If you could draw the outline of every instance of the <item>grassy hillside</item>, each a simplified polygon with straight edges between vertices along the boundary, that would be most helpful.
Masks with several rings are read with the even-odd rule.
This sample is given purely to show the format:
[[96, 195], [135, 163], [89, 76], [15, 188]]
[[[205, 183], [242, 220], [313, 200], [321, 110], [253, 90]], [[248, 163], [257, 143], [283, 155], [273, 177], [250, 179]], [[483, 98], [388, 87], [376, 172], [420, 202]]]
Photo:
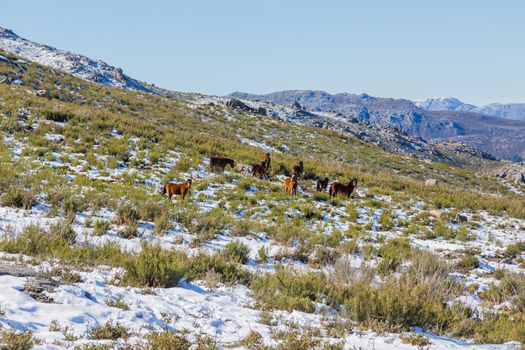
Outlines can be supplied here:
[[[117, 327], [112, 319], [68, 340], [67, 319], [55, 328], [62, 346], [75, 345], [78, 339], [128, 339], [134, 334], [155, 349], [155, 342], [182, 342], [198, 339], [203, 348], [228, 346], [259, 349], [263, 346], [282, 349], [336, 348], [359, 327], [395, 332], [410, 331], [416, 326], [441, 334], [484, 342], [525, 341], [523, 300], [525, 292], [523, 253], [525, 207], [521, 188], [478, 175], [476, 171], [390, 154], [376, 147], [331, 131], [290, 124], [264, 116], [243, 113], [220, 104], [201, 104], [195, 99], [169, 98], [101, 86], [1, 53], [9, 61], [0, 61], [0, 71], [12, 84], [0, 83], [0, 209], [5, 221], [0, 228], [2, 260], [9, 261], [25, 260], [61, 283], [82, 288], [102, 265], [111, 270], [98, 293], [110, 299], [107, 306], [120, 302], [125, 314], [136, 311], [128, 299], [111, 299], [115, 293], [124, 294], [128, 286], [160, 298], [182, 280], [193, 281], [213, 296], [215, 289], [248, 287], [252, 309], [260, 313], [256, 331], [234, 340], [205, 333], [162, 333], [162, 329], [181, 330], [178, 323], [150, 310], [159, 320], [156, 334]], [[329, 199], [328, 194], [313, 191], [316, 177], [345, 181], [357, 176], [358, 188], [354, 198]], [[190, 199], [169, 202], [159, 194], [166, 181], [183, 181], [190, 176], [194, 180]], [[258, 162], [267, 148], [272, 152], [271, 181], [254, 179], [242, 170], [243, 165]], [[300, 158], [306, 165], [298, 197], [285, 196], [281, 183]], [[304, 328], [278, 319], [298, 309], [305, 317], [322, 317], [321, 328]], [[239, 165], [223, 174], [212, 173], [208, 166], [208, 157], [215, 155], [231, 156]], [[2, 339], [39, 338], [41, 328], [34, 327], [35, 336], [4, 330]], [[409, 333], [404, 342], [429, 341], [425, 336]], [[1, 317], [16, 319], [20, 315], [8, 306]], [[437, 186], [424, 186], [425, 179], [437, 179]], [[473, 308], [468, 305], [469, 298], [480, 299]]]

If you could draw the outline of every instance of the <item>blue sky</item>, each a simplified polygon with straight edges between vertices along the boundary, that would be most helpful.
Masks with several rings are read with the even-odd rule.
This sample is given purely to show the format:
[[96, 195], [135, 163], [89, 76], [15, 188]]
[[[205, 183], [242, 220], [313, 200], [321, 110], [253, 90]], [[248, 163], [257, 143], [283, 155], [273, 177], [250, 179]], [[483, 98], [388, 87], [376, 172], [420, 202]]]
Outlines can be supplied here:
[[28, 39], [104, 60], [113, 65], [122, 67], [128, 75], [178, 91], [191, 91], [221, 95], [236, 91], [263, 93], [286, 89], [319, 89], [331, 92], [365, 92], [371, 95], [386, 97], [420, 98], [442, 96], [455, 96], [469, 103], [482, 104], [493, 102], [525, 102], [525, 0], [439, 0], [389, 0], [333, 1], [285, 0], [131, 1], [115, 0], [67, 1], [18, 0], [1, 2], [0, 24]]

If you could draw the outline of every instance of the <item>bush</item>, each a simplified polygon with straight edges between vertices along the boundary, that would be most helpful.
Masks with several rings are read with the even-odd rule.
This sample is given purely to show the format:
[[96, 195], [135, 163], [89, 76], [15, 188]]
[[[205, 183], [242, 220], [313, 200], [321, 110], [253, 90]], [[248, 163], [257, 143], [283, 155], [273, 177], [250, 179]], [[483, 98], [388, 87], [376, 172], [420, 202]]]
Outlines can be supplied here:
[[315, 253], [315, 259], [319, 264], [324, 265], [330, 265], [334, 264], [336, 260], [340, 257], [340, 255], [338, 251], [332, 248], [326, 247], [320, 246], [322, 247], [317, 247]]
[[231, 220], [227, 217], [222, 209], [215, 208], [208, 212], [200, 212], [196, 210], [191, 211], [182, 211], [177, 213], [177, 218], [182, 220], [176, 220], [183, 223], [190, 232], [191, 233], [196, 233], [201, 241], [207, 241], [213, 239], [230, 225]]
[[125, 225], [136, 224], [140, 218], [139, 212], [138, 212], [137, 208], [129, 203], [125, 203], [120, 205], [118, 209], [116, 214], [115, 223], [119, 225]]
[[29, 211], [36, 202], [35, 199], [35, 195], [33, 191], [25, 191], [22, 189], [17, 187], [13, 187], [3, 194], [1, 198], [3, 206], [8, 206], [12, 207], [21, 208]]
[[122, 238], [129, 239], [135, 238], [139, 236], [138, 227], [139, 226], [135, 223], [128, 223], [123, 229], [119, 231], [119, 234]]
[[91, 339], [98, 340], [104, 340], [108, 339], [113, 340], [123, 339], [127, 339], [130, 335], [129, 331], [124, 327], [117, 322], [113, 323], [112, 321], [109, 321], [103, 325], [94, 327], [90, 329], [89, 336]]
[[73, 229], [69, 220], [61, 220], [51, 225], [49, 230], [52, 237], [58, 239], [62, 239], [70, 245], [75, 244], [77, 235]]
[[295, 223], [291, 222], [287, 222], [274, 226], [269, 232], [273, 239], [281, 243], [291, 245], [295, 241], [301, 242], [305, 242], [307, 238], [312, 236], [311, 232], [302, 225]]
[[396, 271], [398, 267], [402, 264], [403, 260], [409, 257], [411, 250], [410, 245], [408, 239], [400, 238], [396, 238], [398, 239], [393, 239], [382, 245], [379, 249], [378, 255], [382, 258], [379, 263], [378, 270], [383, 274]]
[[147, 339], [147, 343], [146, 350], [189, 350], [192, 344], [186, 337], [184, 334], [179, 334], [175, 332], [171, 331], [165, 331], [161, 332], [152, 332], [148, 335]]
[[5, 330], [0, 332], [0, 343], [6, 344], [7, 348], [6, 349], [26, 350], [30, 350], [35, 345], [40, 343], [33, 338], [33, 334], [29, 331], [18, 331], [14, 329], [10, 330]]
[[43, 110], [42, 113], [45, 119], [56, 122], [66, 122], [70, 120], [73, 116], [74, 115], [70, 112], [66, 112], [53, 110]]
[[504, 251], [504, 256], [513, 258], [525, 251], [525, 241], [521, 241], [514, 244], [509, 244], [511, 245], [507, 246], [505, 253]]
[[229, 243], [224, 247], [223, 254], [226, 259], [237, 262], [243, 264], [248, 263], [249, 259], [250, 247], [245, 244], [239, 241], [233, 241]]
[[323, 215], [319, 209], [312, 205], [307, 205], [302, 208], [302, 212], [305, 219], [310, 220], [321, 220], [323, 217]]
[[247, 285], [250, 283], [252, 276], [250, 272], [242, 268], [235, 262], [227, 260], [223, 255], [215, 254], [209, 254], [201, 252], [192, 257], [189, 263], [187, 277], [190, 279], [203, 279], [210, 270], [220, 275], [221, 282], [228, 284], [242, 284]]
[[274, 274], [260, 275], [253, 279], [251, 284], [256, 300], [265, 310], [272, 309], [277, 309], [291, 311], [295, 310], [307, 312], [314, 312], [315, 308], [312, 302], [320, 299], [324, 293], [327, 284], [326, 279], [323, 274], [310, 272], [305, 274], [282, 268], [278, 268]]
[[479, 267], [479, 263], [478, 259], [475, 255], [471, 254], [467, 254], [461, 258], [456, 264], [456, 268], [463, 272], [467, 272], [478, 267]]
[[31, 256], [37, 256], [46, 253], [48, 250], [50, 240], [47, 234], [41, 227], [34, 225], [26, 226], [21, 234], [10, 240], [5, 240], [1, 242], [1, 250], [11, 253], [18, 254], [23, 254]]
[[110, 222], [105, 220], [104, 220], [99, 219], [95, 221], [93, 225], [93, 235], [98, 236], [99, 236], [103, 235], [107, 233], [110, 227]]
[[154, 234], [161, 236], [168, 230], [171, 228], [171, 219], [169, 213], [165, 212], [154, 219]]
[[391, 230], [394, 226], [394, 222], [390, 211], [384, 210], [381, 214], [379, 218], [379, 222], [381, 226], [381, 230], [386, 231]]
[[380, 324], [387, 329], [392, 331], [401, 329], [408, 330], [415, 326], [436, 330], [448, 329], [455, 321], [467, 319], [471, 316], [467, 308], [447, 308], [447, 300], [444, 295], [432, 291], [433, 286], [426, 283], [420, 283], [407, 275], [403, 274], [399, 278], [395, 277], [378, 286], [371, 286], [367, 283], [361, 283], [350, 286], [348, 293], [350, 297], [345, 298], [344, 305], [350, 317], [356, 321], [370, 327], [374, 327]]
[[137, 255], [131, 256], [124, 264], [126, 271], [124, 278], [124, 282], [139, 287], [157, 287], [168, 288], [177, 286], [178, 282], [182, 279], [187, 271], [188, 261], [188, 257], [183, 253], [175, 250], [169, 251], [164, 250], [158, 245], [153, 245], [143, 244], [141, 252]]

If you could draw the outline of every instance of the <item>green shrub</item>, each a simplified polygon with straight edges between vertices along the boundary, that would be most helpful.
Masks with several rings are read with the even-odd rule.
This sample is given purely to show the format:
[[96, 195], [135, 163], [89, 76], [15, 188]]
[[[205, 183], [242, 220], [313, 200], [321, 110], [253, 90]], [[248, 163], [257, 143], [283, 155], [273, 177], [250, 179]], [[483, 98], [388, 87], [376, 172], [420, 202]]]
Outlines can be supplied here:
[[248, 263], [249, 259], [250, 247], [245, 244], [239, 241], [232, 241], [227, 244], [224, 248], [223, 253], [226, 259], [244, 264]]
[[188, 261], [188, 257], [183, 253], [176, 250], [168, 251], [164, 250], [158, 245], [143, 244], [140, 254], [130, 256], [124, 265], [126, 270], [124, 278], [124, 282], [139, 287], [159, 287], [168, 288], [177, 286], [178, 282], [183, 278], [187, 271]]
[[203, 241], [212, 240], [219, 234], [223, 231], [230, 226], [231, 220], [226, 215], [222, 209], [218, 208], [215, 208], [208, 212], [201, 212], [195, 213], [191, 221], [186, 226], [190, 232], [196, 234]]
[[122, 238], [129, 239], [135, 238], [139, 236], [138, 227], [137, 223], [130, 223], [126, 225], [125, 226], [125, 227], [119, 231], [119, 234]]
[[311, 232], [307, 229], [302, 224], [291, 222], [287, 222], [281, 224], [275, 225], [269, 232], [273, 239], [279, 242], [290, 245], [295, 241], [301, 242], [305, 242], [307, 238], [312, 236]]
[[95, 221], [93, 225], [93, 233], [95, 236], [99, 236], [103, 235], [107, 233], [110, 227], [110, 222], [106, 220], [99, 219]]
[[504, 256], [509, 257], [515, 257], [525, 251], [525, 241], [521, 241], [513, 244], [508, 245], [505, 252], [504, 251]]
[[384, 210], [381, 214], [379, 218], [379, 222], [381, 226], [381, 230], [385, 231], [389, 231], [390, 230], [394, 227], [394, 223], [391, 212], [387, 210]]
[[170, 216], [168, 212], [166, 212], [154, 218], [154, 234], [161, 236], [172, 227], [171, 220]]
[[147, 339], [147, 343], [146, 350], [189, 350], [192, 344], [186, 337], [185, 334], [179, 334], [173, 331], [163, 331], [161, 332], [152, 332], [148, 335]]
[[114, 340], [123, 339], [127, 339], [130, 335], [129, 331], [123, 326], [119, 322], [114, 323], [111, 321], [109, 321], [103, 325], [93, 327], [89, 331], [89, 338], [96, 340], [103, 340], [107, 339]]
[[324, 265], [331, 265], [340, 257], [340, 253], [336, 250], [332, 248], [320, 246], [316, 248], [315, 253], [315, 259], [319, 264]]
[[268, 252], [266, 247], [265, 246], [261, 246], [258, 250], [257, 252], [259, 261], [261, 263], [266, 263], [268, 259]]
[[214, 254], [209, 254], [201, 252], [191, 258], [189, 263], [187, 277], [190, 279], [203, 279], [208, 271], [213, 271], [221, 276], [221, 282], [228, 284], [241, 284], [248, 285], [252, 278], [251, 273], [239, 266], [236, 262], [227, 260], [224, 256], [216, 253]]
[[129, 203], [124, 203], [119, 206], [117, 211], [115, 219], [115, 223], [119, 225], [123, 225], [136, 224], [140, 218], [139, 212], [136, 207]]
[[460, 271], [467, 272], [478, 267], [479, 267], [479, 263], [478, 259], [475, 255], [471, 254], [466, 254], [457, 262], [456, 267], [456, 268], [460, 270]]
[[64, 240], [67, 244], [71, 245], [75, 243], [77, 235], [73, 228], [72, 228], [70, 220], [61, 220], [51, 225], [49, 229], [50, 233], [53, 238], [60, 239]]
[[45, 119], [56, 122], [66, 122], [70, 120], [73, 116], [74, 115], [70, 112], [66, 111], [48, 110], [43, 110], [42, 113]]
[[0, 343], [6, 344], [6, 349], [21, 350], [30, 350], [35, 345], [39, 344], [41, 342], [33, 338], [33, 334], [29, 331], [18, 331], [14, 329], [9, 330], [4, 330], [0, 331]]
[[32, 191], [24, 191], [23, 189], [16, 187], [12, 187], [1, 196], [2, 205], [7, 206], [21, 208], [27, 210], [31, 209], [36, 202], [35, 193]]
[[318, 301], [322, 296], [327, 284], [323, 274], [310, 272], [305, 274], [282, 268], [278, 268], [273, 274], [258, 275], [254, 279], [251, 284], [256, 299], [263, 309], [277, 309], [290, 311], [295, 310], [307, 312], [313, 312], [315, 309], [313, 301]]
[[312, 205], [307, 205], [302, 208], [302, 212], [305, 219], [310, 220], [319, 220], [323, 219], [323, 215], [319, 209]]

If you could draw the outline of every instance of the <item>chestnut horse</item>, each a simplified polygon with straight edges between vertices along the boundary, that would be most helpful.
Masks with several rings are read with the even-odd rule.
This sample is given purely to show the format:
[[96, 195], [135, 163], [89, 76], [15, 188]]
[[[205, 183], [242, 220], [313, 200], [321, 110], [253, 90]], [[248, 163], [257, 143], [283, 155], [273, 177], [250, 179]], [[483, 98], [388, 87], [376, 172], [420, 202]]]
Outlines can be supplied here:
[[293, 170], [292, 173], [294, 174], [298, 174], [296, 175], [301, 176], [304, 171], [304, 167], [303, 162], [304, 161], [300, 160], [298, 165], [293, 166]]
[[341, 183], [337, 182], [332, 183], [331, 187], [330, 185], [329, 193], [332, 198], [336, 196], [339, 192], [349, 197], [352, 193], [354, 189], [357, 185], [357, 179], [355, 178], [349, 182], [345, 185]]
[[328, 186], [329, 182], [329, 180], [327, 176], [325, 179], [318, 179], [317, 182], [316, 188], [318, 192], [321, 192], [326, 190]]
[[182, 197], [183, 201], [185, 197], [191, 187], [192, 183], [192, 179], [188, 179], [185, 183], [181, 184], [177, 184], [168, 182], [163, 188], [162, 192], [162, 196], [163, 195], [167, 194], [170, 200], [171, 200], [173, 195], [182, 195]]
[[224, 171], [227, 165], [228, 166], [229, 165], [233, 170], [234, 166], [234, 160], [229, 158], [221, 157], [211, 157], [210, 160], [210, 166], [212, 170], [215, 170]]
[[298, 175], [294, 173], [294, 175], [290, 178], [286, 178], [284, 182], [285, 192], [289, 195], [296, 195], [297, 191], [297, 177]]

